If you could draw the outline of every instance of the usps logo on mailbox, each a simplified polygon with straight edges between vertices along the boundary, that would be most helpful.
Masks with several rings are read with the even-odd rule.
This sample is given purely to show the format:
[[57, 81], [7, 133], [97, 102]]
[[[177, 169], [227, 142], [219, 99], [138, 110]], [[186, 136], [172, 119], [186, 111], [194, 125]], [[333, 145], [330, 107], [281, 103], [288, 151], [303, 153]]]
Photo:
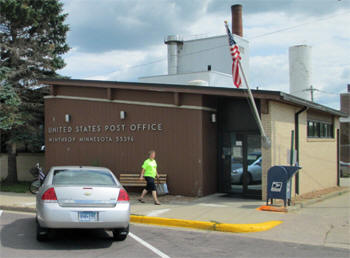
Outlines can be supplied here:
[[282, 188], [283, 182], [272, 182], [271, 188], [271, 192], [281, 192]]

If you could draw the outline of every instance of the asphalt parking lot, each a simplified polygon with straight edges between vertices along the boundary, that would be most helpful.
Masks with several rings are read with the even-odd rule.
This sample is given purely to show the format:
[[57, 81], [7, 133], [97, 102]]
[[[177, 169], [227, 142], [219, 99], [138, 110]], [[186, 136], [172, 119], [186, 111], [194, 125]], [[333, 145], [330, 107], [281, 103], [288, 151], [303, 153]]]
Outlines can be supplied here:
[[132, 224], [129, 237], [123, 242], [113, 242], [110, 233], [100, 230], [69, 230], [59, 231], [54, 240], [42, 243], [36, 241], [35, 234], [35, 225], [34, 214], [3, 211], [1, 215], [1, 257], [117, 257], [349, 257], [349, 250], [316, 246], [248, 238], [241, 235], [217, 232], [185, 230], [173, 228], [157, 227]]

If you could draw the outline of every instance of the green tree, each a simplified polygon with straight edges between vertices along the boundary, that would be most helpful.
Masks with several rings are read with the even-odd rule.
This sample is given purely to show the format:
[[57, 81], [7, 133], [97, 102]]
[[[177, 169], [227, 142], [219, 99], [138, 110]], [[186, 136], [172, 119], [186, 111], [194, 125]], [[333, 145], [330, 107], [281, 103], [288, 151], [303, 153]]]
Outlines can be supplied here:
[[[21, 112], [20, 111], [21, 100], [13, 87], [8, 84], [7, 77], [8, 72], [9, 73], [10, 69], [6, 67], [1, 67], [0, 70], [0, 131], [10, 132], [14, 129], [24, 125], [24, 120]], [[11, 164], [11, 169], [16, 169], [16, 164], [15, 155], [10, 155], [9, 158], [8, 163]], [[17, 173], [12, 173], [7, 177], [8, 181], [12, 182], [17, 181]], [[16, 141], [10, 146], [14, 149], [8, 150], [12, 153], [16, 153]]]
[[13, 87], [11, 87], [8, 83], [6, 76], [10, 69], [6, 67], [1, 67], [0, 70], [0, 129], [5, 131], [6, 130], [10, 130], [15, 127], [23, 125], [22, 115], [19, 111], [19, 107], [21, 103], [21, 100]]
[[[7, 181], [16, 181], [16, 143], [23, 142], [24, 139], [32, 137], [35, 131], [41, 130], [37, 127], [42, 116], [35, 114], [43, 111], [42, 97], [45, 93], [38, 84], [37, 79], [48, 77], [58, 77], [56, 71], [63, 68], [65, 65], [62, 55], [68, 52], [69, 48], [66, 42], [66, 35], [69, 29], [68, 25], [64, 24], [67, 14], [63, 14], [63, 4], [56, 0], [0, 0], [0, 66], [10, 68], [5, 72], [4, 83], [6, 89], [13, 88], [8, 92], [4, 90], [3, 94], [16, 94], [20, 101], [17, 108], [12, 107], [10, 117], [14, 118], [17, 114], [21, 119], [17, 117], [15, 122], [10, 129], [3, 129], [11, 132], [8, 135], [9, 168]], [[41, 98], [39, 102], [34, 102], [32, 96]], [[6, 123], [10, 123], [11, 119], [0, 126], [6, 128]]]

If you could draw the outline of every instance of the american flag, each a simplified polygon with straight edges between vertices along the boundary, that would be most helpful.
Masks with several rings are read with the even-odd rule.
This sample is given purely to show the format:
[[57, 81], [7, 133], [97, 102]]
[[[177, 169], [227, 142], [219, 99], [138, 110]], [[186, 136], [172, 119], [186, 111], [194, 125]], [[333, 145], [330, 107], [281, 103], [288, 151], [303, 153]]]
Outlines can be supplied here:
[[225, 25], [229, 41], [230, 51], [232, 58], [233, 63], [232, 64], [232, 72], [233, 82], [236, 87], [239, 88], [241, 84], [241, 79], [239, 71], [239, 63], [241, 59], [241, 58], [238, 46], [233, 38], [227, 23], [225, 20]]

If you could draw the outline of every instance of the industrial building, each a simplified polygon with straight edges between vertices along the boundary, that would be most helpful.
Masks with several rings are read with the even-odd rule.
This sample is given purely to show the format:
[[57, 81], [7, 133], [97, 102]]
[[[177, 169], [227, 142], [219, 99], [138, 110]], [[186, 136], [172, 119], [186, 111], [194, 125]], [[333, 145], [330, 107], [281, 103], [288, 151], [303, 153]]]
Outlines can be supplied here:
[[[222, 35], [211, 37], [201, 37], [184, 40], [182, 36], [178, 35], [171, 35], [166, 37], [164, 42], [167, 46], [168, 54], [168, 74], [155, 76], [143, 77], [139, 78], [139, 82], [150, 83], [154, 83], [209, 86], [228, 87], [233, 87], [232, 76], [232, 60], [229, 49], [227, 35]], [[242, 5], [234, 5], [231, 7], [232, 17], [232, 34], [239, 48], [240, 54], [242, 58], [242, 66], [249, 81], [249, 41], [243, 38], [242, 9]]]

